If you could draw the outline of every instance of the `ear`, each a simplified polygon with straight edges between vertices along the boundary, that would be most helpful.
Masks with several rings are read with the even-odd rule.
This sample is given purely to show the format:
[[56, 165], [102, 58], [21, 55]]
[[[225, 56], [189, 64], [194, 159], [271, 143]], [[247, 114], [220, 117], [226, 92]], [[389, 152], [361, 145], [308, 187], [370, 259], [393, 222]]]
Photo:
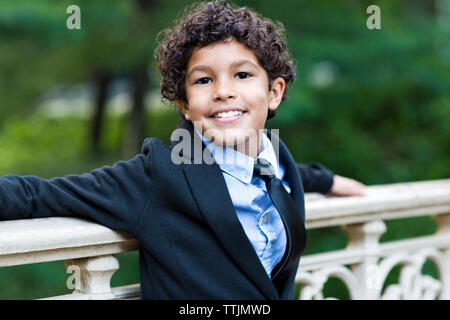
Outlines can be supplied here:
[[279, 77], [272, 81], [272, 87], [270, 88], [269, 97], [269, 107], [268, 105], [269, 110], [276, 110], [280, 103], [282, 99], [285, 88], [285, 82], [283, 78]]
[[178, 100], [176, 101], [180, 109], [186, 120], [190, 121], [190, 115], [188, 103], [182, 100]]

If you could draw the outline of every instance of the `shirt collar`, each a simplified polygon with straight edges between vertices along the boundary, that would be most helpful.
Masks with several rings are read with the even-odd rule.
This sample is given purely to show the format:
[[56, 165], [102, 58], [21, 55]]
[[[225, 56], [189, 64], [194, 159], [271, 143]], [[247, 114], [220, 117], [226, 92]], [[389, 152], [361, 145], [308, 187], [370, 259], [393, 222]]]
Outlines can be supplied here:
[[[218, 145], [212, 142], [205, 137], [195, 128], [195, 132], [200, 136], [205, 145], [209, 150], [222, 171], [227, 173], [245, 183], [250, 183], [252, 179], [255, 159], [231, 148]], [[276, 172], [276, 176], [281, 179], [281, 174], [276, 155], [273, 146], [271, 142], [265, 133], [262, 134], [260, 154], [259, 152], [258, 158], [263, 158], [269, 162], [272, 165]]]

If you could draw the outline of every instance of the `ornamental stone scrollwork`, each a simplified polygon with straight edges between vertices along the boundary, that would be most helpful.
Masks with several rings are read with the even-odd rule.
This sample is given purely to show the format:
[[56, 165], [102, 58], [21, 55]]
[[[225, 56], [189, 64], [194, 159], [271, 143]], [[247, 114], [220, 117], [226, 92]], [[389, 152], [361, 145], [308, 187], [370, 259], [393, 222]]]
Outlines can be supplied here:
[[[340, 279], [346, 286], [350, 295], [350, 299], [368, 299], [397, 300], [431, 300], [439, 298], [444, 299], [441, 295], [443, 286], [442, 281], [422, 273], [422, 268], [426, 261], [432, 261], [436, 266], [440, 277], [446, 274], [446, 256], [435, 248], [426, 248], [413, 253], [401, 252], [392, 254], [381, 260], [379, 263], [370, 265], [365, 267], [365, 279], [360, 278], [361, 273], [357, 274], [342, 265], [328, 266], [320, 269], [300, 272], [296, 279], [298, 283], [303, 285], [299, 298], [301, 300], [311, 300], [334, 299], [329, 297], [324, 298], [323, 290], [326, 282], [332, 277]], [[383, 290], [383, 287], [389, 274], [396, 266], [402, 266], [398, 283], [391, 284]]]
[[[332, 277], [340, 279], [348, 289], [351, 299], [363, 299], [376, 300], [380, 299], [393, 300], [402, 300], [449, 299], [450, 267], [450, 251], [446, 246], [449, 229], [449, 215], [442, 215], [437, 218], [438, 226], [438, 232], [434, 235], [417, 239], [408, 239], [386, 243], [379, 243], [380, 236], [386, 231], [386, 224], [381, 220], [377, 220], [343, 226], [349, 237], [349, 243], [345, 249], [332, 253], [317, 254], [310, 258], [303, 258], [304, 269], [299, 272], [296, 280], [303, 285], [299, 299], [324, 299], [323, 289], [328, 279]], [[438, 280], [423, 273], [423, 266], [428, 261], [434, 263], [438, 272]], [[400, 268], [398, 283], [386, 285], [387, 279], [392, 270], [399, 266]]]
[[298, 283], [304, 284], [299, 297], [300, 300], [312, 300], [335, 299], [337, 298], [330, 297], [324, 298], [323, 293], [324, 286], [328, 279], [333, 277], [341, 280], [345, 284], [348, 289], [351, 299], [357, 299], [359, 293], [360, 287], [357, 279], [349, 269], [344, 266], [331, 266], [333, 267], [328, 267], [315, 271], [302, 273], [297, 279]]
[[428, 275], [422, 274], [422, 268], [427, 260], [433, 261], [441, 275], [445, 272], [443, 262], [444, 257], [437, 249], [429, 248], [417, 252], [413, 254], [407, 255], [404, 253], [395, 254], [385, 259], [381, 262], [379, 267], [380, 277], [384, 282], [389, 273], [395, 266], [402, 265], [398, 284], [392, 284], [385, 288], [383, 295], [380, 293], [381, 299], [390, 300], [429, 300], [438, 298], [442, 289], [442, 282]]
[[[366, 275], [365, 279], [360, 278], [353, 272], [343, 265], [328, 266], [321, 269], [303, 272], [297, 277], [297, 282], [303, 285], [299, 298], [301, 300], [310, 300], [333, 299], [336, 298], [324, 297], [323, 290], [326, 282], [332, 277], [340, 279], [346, 286], [350, 295], [350, 299], [372, 299], [395, 300], [427, 300], [444, 298], [440, 296], [443, 286], [441, 281], [430, 276], [422, 273], [422, 268], [426, 261], [430, 261], [435, 264], [440, 276], [445, 274], [445, 261], [446, 257], [437, 249], [433, 248], [426, 248], [410, 254], [403, 252], [395, 253], [381, 260], [379, 263], [370, 265], [365, 267]], [[402, 267], [400, 274], [398, 283], [389, 285], [383, 291], [383, 286], [389, 274], [397, 265]]]

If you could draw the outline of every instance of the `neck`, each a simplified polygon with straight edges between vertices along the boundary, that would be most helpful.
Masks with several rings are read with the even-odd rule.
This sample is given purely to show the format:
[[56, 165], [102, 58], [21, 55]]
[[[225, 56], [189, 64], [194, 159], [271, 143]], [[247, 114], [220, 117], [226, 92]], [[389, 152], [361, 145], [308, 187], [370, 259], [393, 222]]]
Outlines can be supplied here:
[[251, 136], [246, 139], [241, 143], [233, 146], [234, 150], [238, 151], [242, 153], [255, 159], [256, 159], [260, 152], [261, 144], [261, 132], [258, 132], [255, 136]]

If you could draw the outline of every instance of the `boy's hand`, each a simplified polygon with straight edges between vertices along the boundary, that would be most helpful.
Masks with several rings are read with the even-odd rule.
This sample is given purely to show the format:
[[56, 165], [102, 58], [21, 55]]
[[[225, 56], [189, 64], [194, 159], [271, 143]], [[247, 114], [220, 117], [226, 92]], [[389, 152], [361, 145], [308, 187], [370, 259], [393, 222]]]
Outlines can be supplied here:
[[330, 190], [326, 195], [329, 196], [364, 196], [367, 188], [365, 185], [353, 179], [348, 178], [341, 176], [335, 174], [333, 184]]

